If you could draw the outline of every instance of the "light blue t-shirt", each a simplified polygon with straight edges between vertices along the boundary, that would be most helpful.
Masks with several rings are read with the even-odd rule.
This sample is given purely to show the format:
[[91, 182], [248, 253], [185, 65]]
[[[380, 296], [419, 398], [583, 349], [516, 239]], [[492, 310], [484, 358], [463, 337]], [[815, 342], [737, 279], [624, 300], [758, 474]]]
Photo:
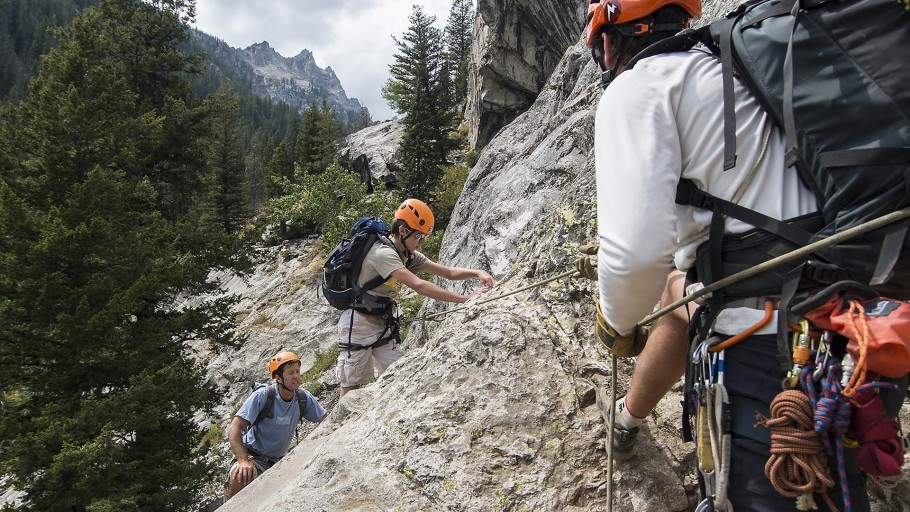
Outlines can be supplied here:
[[[306, 397], [307, 402], [304, 411], [304, 418], [312, 422], [317, 422], [322, 419], [325, 414], [325, 410], [309, 392], [299, 389], [292, 398], [290, 402], [285, 402], [278, 393], [276, 388], [276, 394], [273, 406], [271, 418], [266, 417], [246, 430], [243, 435], [243, 443], [254, 451], [272, 459], [278, 459], [284, 456], [289, 449], [296, 430], [297, 425], [300, 420], [300, 409], [298, 403], [298, 398], [301, 394]], [[264, 386], [253, 392], [244, 403], [236, 415], [252, 424], [265, 404], [268, 390], [271, 386]]]

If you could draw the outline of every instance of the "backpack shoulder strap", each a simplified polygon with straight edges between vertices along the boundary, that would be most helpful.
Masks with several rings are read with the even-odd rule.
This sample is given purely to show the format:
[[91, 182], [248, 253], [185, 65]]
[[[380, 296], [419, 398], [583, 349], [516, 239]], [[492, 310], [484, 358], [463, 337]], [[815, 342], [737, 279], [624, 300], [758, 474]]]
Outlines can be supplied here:
[[683, 178], [677, 183], [676, 204], [692, 206], [701, 209], [714, 211], [716, 215], [727, 215], [778, 236], [799, 246], [809, 245], [813, 240], [813, 234], [800, 228], [729, 201], [721, 199], [699, 189], [695, 183], [688, 179]]
[[[380, 275], [368, 281], [362, 286], [358, 288], [360, 292], [370, 291], [383, 283], [388, 279]], [[397, 252], [397, 249], [389, 237], [383, 234], [376, 234], [376, 240], [389, 247]]]
[[295, 393], [296, 393], [300, 414], [299, 422], [303, 422], [305, 418], [305, 413], [307, 409], [308, 403], [307, 393], [302, 388], [298, 388]]
[[266, 418], [271, 418], [275, 400], [276, 390], [275, 386], [268, 385], [266, 400], [256, 418], [254, 422], [249, 426], [251, 427]]
[[684, 52], [689, 51], [699, 43], [703, 43], [707, 46], [715, 53], [715, 46], [707, 26], [697, 29], [686, 29], [673, 36], [660, 40], [649, 46], [631, 58], [629, 62], [625, 65], [625, 70], [632, 69], [637, 62], [645, 58], [667, 53]]

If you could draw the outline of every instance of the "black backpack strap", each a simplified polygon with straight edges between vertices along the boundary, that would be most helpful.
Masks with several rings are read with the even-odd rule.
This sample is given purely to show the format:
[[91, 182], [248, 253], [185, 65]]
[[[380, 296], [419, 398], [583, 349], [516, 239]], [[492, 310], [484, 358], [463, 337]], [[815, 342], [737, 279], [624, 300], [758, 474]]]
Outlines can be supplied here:
[[[779, 16], [790, 14], [797, 0], [785, 0], [780, 2], [776, 5], [766, 10], [759, 15], [752, 18], [747, 22], [743, 23], [742, 29], [745, 29], [759, 24], [766, 19]], [[736, 14], [740, 14], [747, 9], [742, 9], [741, 11], [733, 13]], [[756, 3], [763, 3], [764, 0]]]
[[273, 410], [276, 392], [276, 386], [268, 385], [266, 400], [256, 418], [250, 426], [251, 427], [266, 418], [271, 418], [273, 415]]
[[[378, 276], [368, 281], [361, 286], [357, 286], [356, 282], [359, 276], [361, 270], [359, 267], [356, 271], [356, 275], [353, 284], [357, 292], [355, 296], [359, 297], [363, 292], [371, 290], [377, 287], [383, 283], [388, 279], [381, 276]], [[382, 234], [377, 234], [375, 240], [367, 245], [369, 246], [365, 249], [364, 254], [360, 261], [360, 266], [362, 267], [366, 254], [376, 241], [380, 242], [396, 251], [397, 254], [397, 249], [392, 241], [386, 236]]]
[[793, 42], [799, 23], [799, 15], [800, 11], [799, 2], [793, 2], [792, 9], [793, 23], [783, 65], [783, 105], [784, 133], [786, 144], [785, 165], [789, 167], [795, 165], [802, 165], [800, 161], [793, 104]]
[[[682, 205], [688, 205], [703, 209], [715, 211], [716, 218], [717, 212], [734, 218], [771, 233], [800, 246], [805, 246], [812, 242], [813, 234], [800, 228], [731, 202], [718, 198], [700, 190], [691, 180], [681, 178], [677, 186], [676, 203]], [[715, 233], [710, 234], [714, 238]]]
[[[731, 169], [736, 165], [735, 110], [735, 104], [733, 90], [734, 68], [733, 64], [732, 35], [736, 18], [726, 18], [697, 29], [687, 29], [674, 36], [660, 40], [649, 46], [634, 56], [625, 66], [625, 70], [632, 69], [637, 62], [645, 58], [666, 53], [689, 51], [700, 43], [704, 45], [715, 55], [720, 54], [722, 70], [724, 105], [724, 171]], [[717, 31], [719, 39], [719, 45], [715, 42], [712, 36], [711, 30]]]
[[300, 417], [299, 422], [302, 422], [307, 409], [308, 404], [308, 400], [306, 392], [302, 389], [298, 388], [295, 393], [297, 398], [300, 413]]
[[910, 225], [910, 221], [906, 220], [886, 227], [886, 231], [873, 274], [869, 284], [873, 286], [881, 285], [885, 283], [892, 277], [894, 269], [902, 252], [904, 242], [907, 238]]
[[737, 158], [736, 151], [736, 132], [733, 59], [732, 38], [733, 31], [736, 20], [731, 17], [717, 21], [717, 29], [720, 35], [719, 46], [722, 70], [722, 84], [724, 103], [724, 161], [723, 170], [727, 171], [735, 167]]
[[705, 27], [698, 29], [686, 29], [673, 36], [658, 41], [647, 47], [631, 58], [624, 68], [626, 70], [632, 69], [637, 62], [645, 58], [667, 53], [684, 52], [689, 51], [698, 44], [702, 43], [710, 47], [714, 46], [709, 33]]
[[387, 279], [382, 276], [378, 276], [366, 282], [363, 286], [359, 287], [360, 292], [365, 292], [373, 289], [384, 283]]

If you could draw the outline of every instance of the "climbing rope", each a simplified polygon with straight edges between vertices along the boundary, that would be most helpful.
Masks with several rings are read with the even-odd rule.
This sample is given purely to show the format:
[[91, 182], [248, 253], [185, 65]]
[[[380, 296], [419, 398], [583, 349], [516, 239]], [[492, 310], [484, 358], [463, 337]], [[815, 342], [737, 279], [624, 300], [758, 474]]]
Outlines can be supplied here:
[[[826, 453], [832, 453], [831, 442], [825, 432], [831, 432], [834, 437], [834, 446], [833, 450], [837, 463], [839, 482], [843, 495], [845, 510], [849, 512], [852, 508], [844, 458], [844, 436], [849, 431], [852, 408], [850, 401], [842, 394], [838, 374], [839, 366], [835, 363], [828, 367], [827, 374], [822, 383], [822, 391], [815, 405], [814, 424], [814, 430], [823, 436], [823, 440]], [[808, 379], [803, 377], [804, 386], [808, 384]], [[808, 371], [804, 371], [804, 375], [808, 375]]]
[[[853, 227], [745, 270], [711, 284], [678, 300], [646, 317], [636, 325], [645, 326], [683, 305], [690, 303], [712, 292], [749, 278], [782, 264], [796, 260], [804, 259], [813, 253], [831, 246], [910, 217], [910, 206]], [[452, 309], [402, 321], [406, 323], [433, 321], [440, 317], [472, 307], [486, 304], [577, 274], [578, 270], [572, 270], [494, 297], [478, 301], [469, 305], [463, 305]]]
[[[849, 325], [852, 335], [852, 339], [856, 341], [859, 346], [859, 358], [856, 364], [854, 372], [849, 381], [844, 387], [842, 392], [845, 397], [851, 398], [859, 391], [860, 387], [866, 380], [866, 359], [870, 337], [870, 332], [864, 307], [856, 300], [850, 300], [850, 307], [848, 317], [850, 320]], [[858, 318], [862, 331], [856, 326]]]
[[613, 446], [613, 440], [615, 421], [615, 413], [616, 409], [615, 405], [617, 396], [616, 380], [617, 366], [617, 359], [615, 355], [611, 353], [611, 364], [612, 368], [611, 379], [611, 408], [609, 413], [608, 428], [608, 434], [609, 443], [607, 443], [608, 470], [607, 493], [609, 498], [607, 501], [607, 512], [612, 512], [613, 498], [613, 477], [614, 469]]
[[808, 510], [816, 508], [812, 493], [820, 493], [825, 502], [832, 511], [838, 510], [826, 491], [835, 485], [829, 473], [821, 434], [815, 431], [814, 415], [810, 398], [805, 393], [795, 390], [785, 390], [776, 396], [771, 404], [771, 418], [763, 418], [759, 422], [770, 429], [772, 438], [771, 455], [765, 466], [765, 472], [777, 492], [786, 497], [796, 498], [798, 510]]
[[572, 276], [579, 272], [576, 270], [572, 270], [526, 286], [517, 289], [497, 296], [475, 302], [471, 304], [460, 306], [452, 309], [423, 316], [411, 319], [404, 319], [403, 321], [409, 323], [413, 322], [438, 321], [437, 318], [464, 310], [470, 307], [475, 307], [499, 300], [531, 289], [536, 288], [557, 280]]

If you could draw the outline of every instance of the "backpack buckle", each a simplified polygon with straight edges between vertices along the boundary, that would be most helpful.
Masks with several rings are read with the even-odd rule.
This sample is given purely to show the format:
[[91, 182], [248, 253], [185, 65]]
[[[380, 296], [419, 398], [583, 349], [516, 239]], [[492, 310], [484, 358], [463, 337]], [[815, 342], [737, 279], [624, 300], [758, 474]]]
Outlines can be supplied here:
[[785, 153], [785, 167], [790, 167], [795, 166], [799, 159], [799, 150], [795, 147], [789, 147]]
[[675, 203], [681, 205], [689, 205], [698, 208], [708, 210], [713, 210], [714, 204], [713, 197], [701, 191], [691, 180], [685, 179], [680, 179], [677, 185]]
[[819, 283], [826, 284], [831, 284], [841, 280], [844, 274], [843, 269], [836, 265], [813, 260], [807, 261], [803, 272], [805, 276]]

